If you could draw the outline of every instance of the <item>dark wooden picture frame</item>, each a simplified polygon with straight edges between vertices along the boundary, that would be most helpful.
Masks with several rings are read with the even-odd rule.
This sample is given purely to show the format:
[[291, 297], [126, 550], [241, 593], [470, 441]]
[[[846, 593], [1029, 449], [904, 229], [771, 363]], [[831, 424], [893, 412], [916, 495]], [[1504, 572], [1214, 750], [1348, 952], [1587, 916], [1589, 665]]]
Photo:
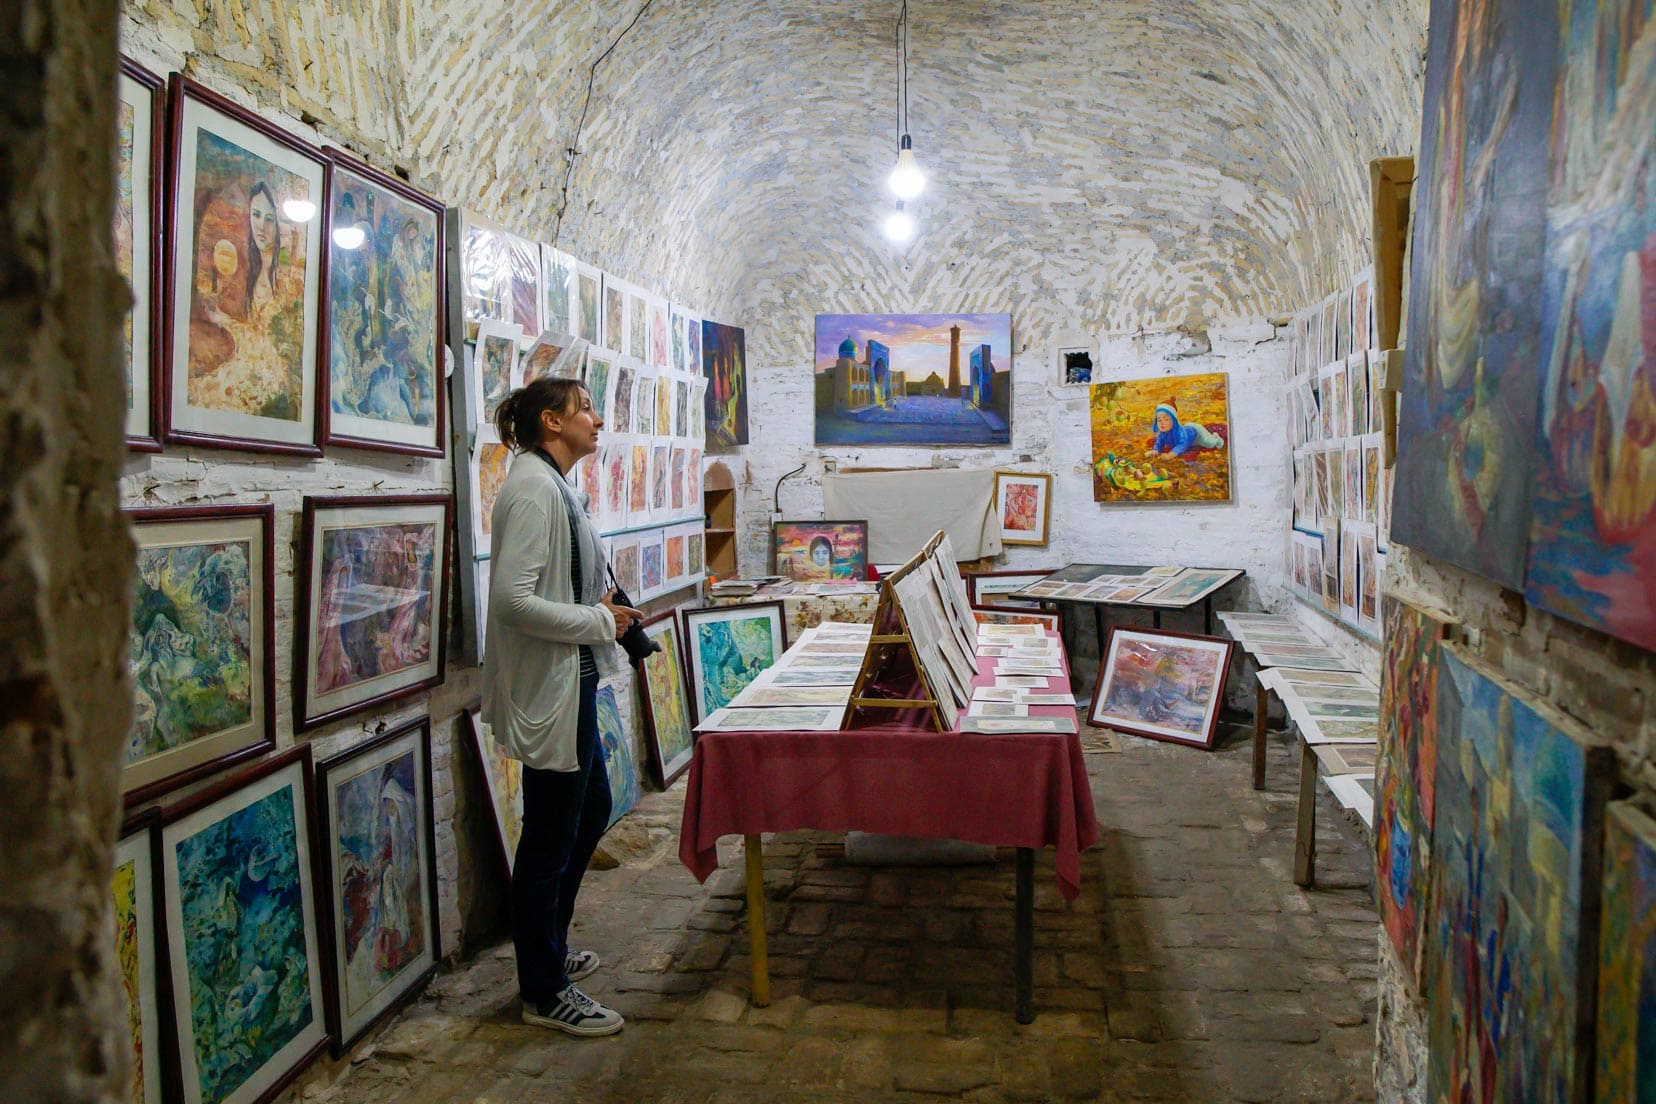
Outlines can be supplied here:
[[[789, 578], [796, 578], [783, 570], [780, 561], [781, 550], [780, 546], [783, 528], [789, 526], [801, 526], [835, 531], [836, 535], [848, 533], [857, 535], [860, 545], [861, 570], [853, 573], [848, 579], [856, 581], [865, 580], [869, 563], [868, 544], [868, 524], [866, 520], [794, 520], [785, 519], [773, 521], [771, 527], [770, 552], [770, 572], [775, 575], [785, 575]], [[834, 540], [830, 539], [828, 575], [826, 579], [807, 578], [799, 581], [833, 581], [832, 567], [835, 560]]]
[[692, 621], [709, 620], [719, 615], [739, 612], [752, 613], [765, 610], [773, 611], [779, 630], [778, 645], [771, 663], [764, 669], [769, 669], [788, 647], [787, 619], [785, 604], [778, 600], [724, 606], [685, 607], [678, 611], [682, 619], [681, 630], [684, 647], [685, 671], [693, 724], [706, 719], [702, 709], [702, 679], [696, 672], [699, 666]]
[[[315, 415], [315, 395], [320, 386], [320, 365], [315, 362], [318, 335], [322, 328], [321, 274], [326, 261], [321, 224], [329, 203], [327, 161], [320, 150], [199, 83], [174, 72], [169, 79], [168, 154], [164, 280], [166, 310], [162, 379], [162, 431], [164, 441], [254, 452], [304, 456], [321, 456]], [[181, 342], [187, 356], [189, 333], [179, 333], [179, 310], [189, 319], [193, 270], [180, 273], [179, 254], [192, 255], [195, 239], [195, 211], [186, 226], [179, 205], [195, 182], [182, 180], [186, 101], [192, 101], [271, 142], [297, 158], [314, 164], [317, 187], [313, 220], [317, 228], [314, 238], [306, 230], [307, 246], [316, 250], [314, 283], [302, 279], [299, 301], [302, 316], [308, 301], [318, 333], [302, 335], [298, 345], [301, 357], [308, 353], [313, 359], [309, 373], [310, 396], [303, 393], [307, 382], [301, 365], [300, 393], [294, 400], [301, 430], [307, 413], [311, 420], [310, 433], [297, 432], [289, 439], [264, 438], [244, 433], [215, 432], [199, 427], [182, 427], [177, 424], [175, 365]], [[272, 423], [280, 420], [256, 414], [227, 414], [234, 418], [261, 418]], [[239, 262], [225, 277], [239, 272]]]
[[669, 640], [656, 642], [662, 645], [662, 654], [671, 653], [677, 680], [676, 690], [686, 729], [686, 741], [683, 750], [668, 756], [662, 746], [662, 735], [652, 694], [654, 676], [649, 668], [660, 664], [659, 654], [648, 657], [638, 666], [638, 680], [645, 722], [646, 747], [651, 770], [659, 787], [664, 790], [689, 769], [694, 741], [694, 715], [691, 710], [687, 650], [684, 643], [683, 628], [679, 621], [676, 610], [669, 609], [646, 619], [641, 625], [647, 633], [655, 625], [666, 624], [670, 627]]
[[[154, 1104], [177, 1099], [177, 1053], [174, 1039], [172, 997], [166, 945], [164, 902], [161, 890], [161, 809], [152, 804], [124, 815], [115, 852], [115, 872], [118, 877], [124, 851], [143, 856], [149, 867], [147, 892], [150, 926], [148, 963], [144, 961], [143, 933], [139, 930], [140, 918], [134, 917], [138, 978], [128, 980], [120, 947], [121, 913], [116, 912], [117, 937], [115, 954], [124, 994], [130, 983], [137, 991], [137, 1000], [151, 999], [153, 1023], [137, 1027], [141, 1047], [145, 1048], [141, 1061], [136, 1054], [131, 1071], [134, 1104]], [[142, 890], [134, 873], [134, 905], [138, 907]], [[148, 966], [149, 993], [145, 993], [144, 970]]]
[[[446, 402], [447, 382], [443, 370], [446, 336], [445, 208], [441, 203], [393, 176], [376, 169], [332, 146], [322, 150], [327, 160], [327, 204], [323, 212], [323, 259], [319, 292], [317, 363], [317, 422], [321, 444], [439, 458], [446, 454]], [[338, 429], [332, 409], [332, 292], [337, 249], [334, 207], [341, 173], [355, 177], [431, 214], [434, 226], [433, 266], [428, 274], [432, 282], [435, 327], [430, 380], [434, 395], [434, 419], [430, 429], [431, 444], [415, 443], [356, 435]]]
[[[189, 949], [182, 935], [185, 903], [176, 859], [180, 843], [194, 838], [283, 790], [282, 784], [236, 808], [226, 808], [223, 815], [188, 835], [188, 822], [289, 771], [294, 771], [294, 844], [306, 853], [292, 855], [301, 926], [298, 936], [307, 958], [306, 990], [311, 1009], [311, 1021], [245, 1077], [232, 1091], [243, 1091], [256, 1077], [265, 1080], [248, 1104], [268, 1104], [329, 1047], [332, 1038], [326, 1024], [329, 972], [322, 967], [329, 948], [321, 920], [314, 861], [318, 849], [310, 747], [307, 743], [276, 753], [249, 769], [219, 781], [166, 810], [160, 834], [162, 851], [157, 877], [162, 881], [169, 974], [175, 998], [172, 1019], [180, 1070], [180, 1089], [185, 1090], [199, 1059], [193, 1044]], [[278, 871], [285, 857], [278, 848], [262, 852], [252, 843], [238, 864], [250, 867], [261, 859], [268, 873]], [[254, 881], [262, 888], [245, 890], [265, 894], [266, 878], [251, 880], [245, 872], [224, 878], [230, 892], [240, 892], [243, 884]], [[212, 955], [215, 962], [244, 963], [241, 954]], [[217, 985], [201, 986], [210, 1001], [225, 997]], [[260, 943], [271, 942], [267, 916]], [[277, 995], [271, 992], [261, 1007], [274, 1007]], [[238, 921], [248, 911], [238, 908]]]
[[[293, 697], [295, 730], [303, 731], [416, 694], [443, 682], [446, 663], [447, 621], [451, 579], [450, 538], [453, 522], [453, 497], [446, 493], [407, 495], [312, 497], [304, 498], [296, 578], [296, 629], [294, 639]], [[317, 546], [319, 512], [352, 510], [387, 514], [383, 521], [365, 521], [358, 529], [393, 524], [426, 524], [406, 519], [409, 508], [439, 508], [440, 519], [429, 519], [436, 529], [433, 534], [431, 592], [426, 595], [431, 625], [428, 659], [400, 670], [430, 667], [429, 674], [400, 681], [389, 680], [382, 691], [358, 697], [347, 695], [333, 703], [316, 702], [314, 711], [310, 708], [313, 686], [309, 664], [314, 659], [320, 664], [325, 650], [314, 637], [320, 628], [317, 605], [327, 581], [315, 579], [321, 563]], [[369, 676], [332, 688], [328, 692], [346, 690], [383, 676]]]
[[[326, 942], [333, 980], [328, 987], [328, 1027], [334, 1038], [333, 1055], [339, 1058], [382, 1021], [413, 1001], [436, 971], [442, 958], [436, 858], [430, 719], [423, 715], [319, 762], [315, 766], [317, 836], [322, 844], [317, 851], [317, 880], [328, 937]], [[347, 1025], [346, 914], [342, 903], [350, 896], [341, 881], [344, 872], [335, 860], [340, 845], [335, 835], [341, 827], [334, 816], [336, 779], [354, 762], [408, 740], [411, 736], [410, 752], [416, 760], [411, 778], [419, 792], [407, 794], [416, 821], [414, 865], [424, 882], [418, 914], [426, 926], [425, 949], [366, 1002], [373, 1010]], [[378, 933], [371, 933], [371, 944], [360, 953], [378, 955]], [[400, 800], [382, 792], [376, 804]], [[385, 765], [371, 764], [353, 780]]]
[[[256, 519], [260, 531], [249, 551], [260, 559], [259, 565], [250, 564], [249, 584], [262, 592], [250, 597], [250, 618], [255, 617], [263, 624], [250, 626], [250, 648], [262, 648], [263, 656], [249, 652], [249, 675], [254, 681], [254, 706], [249, 722], [251, 736], [203, 759], [176, 753], [188, 748], [193, 741], [159, 752], [184, 761], [179, 768], [146, 778], [152, 772], [133, 769], [140, 764], [126, 764], [123, 768], [124, 801], [128, 809], [242, 761], [265, 754], [276, 746], [275, 709], [274, 506], [268, 503], [178, 507], [139, 507], [124, 511], [140, 535], [150, 527], [175, 524], [201, 526], [244, 519]], [[137, 631], [136, 620], [144, 615], [146, 581], [142, 556], [145, 546], [140, 538], [139, 600], [129, 632]], [[160, 680], [134, 670], [135, 693], [142, 707], [148, 683]], [[172, 624], [165, 650], [176, 657], [179, 637], [185, 635], [186, 627]], [[211, 661], [199, 666], [208, 682], [221, 678], [223, 670]], [[224, 741], [223, 735], [200, 737]]]
[[1033, 598], [1015, 597], [1013, 592], [980, 594], [978, 582], [983, 579], [1008, 578], [1023, 578], [1034, 584], [1059, 569], [1034, 569], [1018, 570], [1008, 569], [982, 572], [963, 572], [962, 577], [966, 585], [970, 603], [976, 608], [991, 609], [1039, 609], [1043, 601]]
[[[1232, 639], [1146, 627], [1112, 625], [1100, 661], [1098, 675], [1087, 715], [1089, 725], [1168, 742], [1184, 744], [1210, 750], [1214, 743], [1235, 643]], [[1111, 675], [1111, 663], [1116, 655], [1117, 643], [1129, 636], [1168, 640], [1176, 645], [1180, 642], [1196, 642], [1219, 655], [1216, 681], [1209, 704], [1204, 707], [1205, 719], [1202, 736], [1196, 737], [1188, 726], [1181, 735], [1172, 725], [1156, 726], [1149, 716], [1125, 723], [1119, 719], [1099, 720], [1099, 708], [1115, 680]], [[1159, 697], [1146, 704], [1158, 710], [1165, 708]]]
[[[132, 424], [127, 425], [126, 448], [133, 452], [147, 453], [160, 452], [163, 399], [164, 333], [164, 254], [168, 241], [165, 230], [167, 131], [168, 121], [166, 80], [124, 54], [120, 59], [120, 75], [142, 87], [149, 94], [148, 118], [134, 117], [134, 137], [140, 127], [148, 136], [149, 156], [147, 165], [132, 164], [134, 184], [141, 174], [148, 184], [145, 208], [148, 220], [146, 277], [148, 290], [138, 289], [134, 272], [134, 322], [141, 314], [147, 324], [147, 338], [142, 342], [147, 361], [148, 413], [145, 432], [133, 432]], [[134, 250], [138, 247], [136, 222], [138, 197], [134, 194]], [[133, 353], [136, 358], [139, 344], [135, 333]]]

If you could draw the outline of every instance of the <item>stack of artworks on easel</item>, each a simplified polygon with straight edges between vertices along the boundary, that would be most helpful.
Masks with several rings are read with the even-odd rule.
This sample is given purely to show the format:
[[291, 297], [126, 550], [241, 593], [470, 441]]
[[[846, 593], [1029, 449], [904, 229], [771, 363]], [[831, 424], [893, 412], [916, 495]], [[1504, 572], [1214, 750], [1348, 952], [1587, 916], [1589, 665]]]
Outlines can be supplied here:
[[[464, 582], [475, 611], [479, 655], [485, 638], [492, 507], [512, 459], [492, 422], [499, 403], [510, 391], [547, 375], [582, 380], [604, 425], [600, 451], [581, 461], [572, 475], [606, 544], [620, 586], [637, 602], [695, 585], [702, 577], [702, 457], [713, 425], [731, 444], [746, 440], [746, 383], [741, 330], [713, 323], [655, 294], [464, 211], [460, 219], [460, 286], [469, 345], [466, 359], [470, 460], [465, 476], [471, 513], [470, 570]], [[712, 413], [703, 368], [708, 327], [716, 329], [718, 391], [731, 401]]]
[[1387, 550], [1392, 473], [1383, 456], [1383, 360], [1375, 344], [1373, 270], [1366, 270], [1353, 284], [1292, 318], [1289, 336], [1291, 364], [1288, 394], [1293, 520], [1289, 549], [1291, 589], [1310, 604], [1372, 636], [1379, 636], [1379, 598]]

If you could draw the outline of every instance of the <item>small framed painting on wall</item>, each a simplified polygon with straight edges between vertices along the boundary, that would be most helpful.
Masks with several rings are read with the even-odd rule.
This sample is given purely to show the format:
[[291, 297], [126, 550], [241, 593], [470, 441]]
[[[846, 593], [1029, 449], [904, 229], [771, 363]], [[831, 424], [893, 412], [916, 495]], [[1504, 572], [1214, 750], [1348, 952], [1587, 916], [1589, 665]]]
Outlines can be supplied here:
[[1048, 473], [1027, 473], [1002, 471], [996, 473], [996, 505], [1003, 544], [1042, 546], [1048, 542], [1052, 475]]

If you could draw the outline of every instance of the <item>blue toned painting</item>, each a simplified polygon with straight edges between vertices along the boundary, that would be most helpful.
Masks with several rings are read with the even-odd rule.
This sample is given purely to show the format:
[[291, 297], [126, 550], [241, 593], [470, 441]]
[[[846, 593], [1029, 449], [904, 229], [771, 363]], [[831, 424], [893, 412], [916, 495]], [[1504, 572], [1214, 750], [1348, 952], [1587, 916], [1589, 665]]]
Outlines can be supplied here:
[[1010, 314], [871, 314], [816, 316], [814, 360], [815, 438], [817, 445], [1006, 445], [1010, 443], [1012, 342]]
[[1656, 822], [1631, 803], [1612, 804], [1606, 822], [1597, 1022], [1597, 1055], [1596, 1100], [1604, 1104], [1656, 1101]]
[[329, 527], [321, 536], [320, 594], [317, 601], [316, 636], [318, 652], [316, 693], [328, 693], [429, 662], [436, 628], [432, 596], [438, 584], [436, 555], [440, 552], [439, 526], [429, 523]]
[[[329, 244], [328, 300], [330, 403], [331, 413], [406, 426], [433, 426], [439, 377], [437, 355], [437, 286], [438, 214], [342, 168], [333, 174], [330, 203], [333, 237]], [[346, 249], [340, 232], [351, 227], [363, 233], [360, 245]]]
[[295, 810], [300, 805], [290, 783], [175, 844], [184, 946], [171, 949], [186, 956], [189, 1014], [197, 1072], [203, 1104], [217, 1104], [232, 1095], [310, 1025], [316, 1015], [311, 991]]
[[135, 693], [135, 719], [125, 747], [125, 763], [131, 764], [201, 738], [250, 723], [253, 714], [254, 674], [250, 548], [244, 541], [139, 548], [137, 555], [138, 581], [128, 648]]
[[1656, 9], [1651, 0], [1566, 0], [1558, 4], [1562, 36], [1547, 213], [1547, 250], [1539, 303], [1542, 379], [1526, 595], [1537, 606], [1651, 650], [1656, 650], [1656, 147], [1650, 139], [1656, 125]]
[[417, 804], [417, 752], [411, 750], [386, 763], [341, 782], [336, 791], [335, 862], [336, 889], [343, 908], [336, 932], [342, 939], [343, 981], [340, 1003], [348, 1018], [365, 1007], [410, 965], [424, 960], [427, 951], [426, 896], [420, 846], [421, 820]]
[[780, 642], [775, 639], [773, 622], [767, 614], [746, 618], [698, 622], [692, 626], [692, 644], [701, 676], [700, 690], [700, 716], [705, 718], [726, 705], [761, 673], [773, 665], [781, 650]]
[[1592, 1055], [1579, 1044], [1590, 1035], [1594, 989], [1583, 967], [1594, 959], [1598, 932], [1582, 918], [1597, 902], [1596, 873], [1583, 858], [1600, 829], [1613, 758], [1608, 749], [1580, 742], [1445, 647], [1437, 681], [1438, 745], [1432, 861], [1437, 874], [1428, 923], [1429, 1099], [1436, 1101], [1539, 1101], [1574, 1104], [1584, 1101]]
[[607, 827], [611, 826], [635, 806], [641, 795], [635, 759], [612, 687], [603, 685], [597, 692], [597, 723], [611, 795], [611, 812]]

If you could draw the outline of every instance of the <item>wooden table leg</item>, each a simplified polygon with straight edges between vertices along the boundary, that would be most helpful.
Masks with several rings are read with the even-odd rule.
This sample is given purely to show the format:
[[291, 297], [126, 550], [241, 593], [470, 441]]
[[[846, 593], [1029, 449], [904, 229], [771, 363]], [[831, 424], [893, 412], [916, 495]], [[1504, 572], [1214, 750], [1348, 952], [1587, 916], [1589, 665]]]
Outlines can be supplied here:
[[1306, 888], [1315, 882], [1315, 806], [1318, 771], [1318, 760], [1310, 745], [1302, 742], [1300, 772], [1298, 813], [1295, 843], [1294, 881], [1298, 885]]
[[1020, 846], [1016, 854], [1015, 924], [1015, 1011], [1017, 1023], [1030, 1024], [1034, 1017], [1032, 1005], [1034, 849]]
[[752, 965], [752, 991], [751, 1002], [756, 1008], [770, 1005], [761, 839], [759, 834], [745, 834], [744, 839], [748, 916]]
[[1256, 711], [1253, 740], [1252, 779], [1253, 789], [1257, 791], [1265, 789], [1265, 779], [1268, 709], [1270, 692], [1265, 686], [1258, 684], [1256, 675]]

